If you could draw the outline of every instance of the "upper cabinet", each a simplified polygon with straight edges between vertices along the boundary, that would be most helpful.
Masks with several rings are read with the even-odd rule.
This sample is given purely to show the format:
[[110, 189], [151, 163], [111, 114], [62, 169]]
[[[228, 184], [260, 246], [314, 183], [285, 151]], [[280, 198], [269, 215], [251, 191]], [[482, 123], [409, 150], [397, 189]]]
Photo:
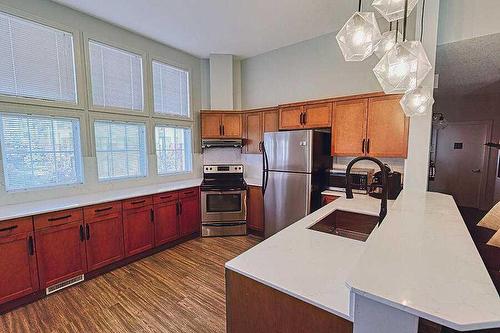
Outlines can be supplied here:
[[263, 129], [264, 133], [269, 132], [277, 132], [279, 129], [279, 110], [277, 109], [273, 109], [271, 110], [263, 111]]
[[332, 109], [332, 102], [327, 102], [325, 103], [314, 103], [301, 105], [287, 106], [281, 107], [279, 111], [279, 129], [282, 130], [303, 129], [322, 128], [331, 127]]
[[231, 113], [229, 112], [221, 113], [210, 111], [201, 113], [201, 135], [203, 139], [233, 138], [242, 138], [242, 115], [239, 113]]
[[244, 115], [244, 124], [245, 152], [251, 154], [257, 154], [261, 152], [261, 147], [263, 139], [263, 112], [252, 112]]
[[375, 157], [407, 158], [408, 140], [409, 120], [404, 114], [399, 103], [400, 95], [390, 95], [377, 97], [336, 102], [333, 113], [332, 136], [332, 155], [337, 156], [359, 156], [363, 155]]

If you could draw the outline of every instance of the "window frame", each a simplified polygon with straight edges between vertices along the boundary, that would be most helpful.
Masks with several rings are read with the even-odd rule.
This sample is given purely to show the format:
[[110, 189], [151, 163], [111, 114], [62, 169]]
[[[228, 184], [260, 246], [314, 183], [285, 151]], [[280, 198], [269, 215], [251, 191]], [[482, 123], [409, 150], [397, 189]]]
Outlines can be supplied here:
[[83, 55], [80, 50], [81, 40], [81, 32], [76, 29], [33, 15], [29, 13], [0, 4], [0, 12], [1, 12], [7, 15], [13, 16], [55, 29], [63, 31], [72, 34], [73, 40], [73, 55], [75, 70], [76, 103], [61, 101], [54, 101], [37, 98], [18, 96], [13, 96], [0, 94], [0, 102], [5, 102], [26, 105], [34, 105], [43, 107], [47, 107], [78, 110], [83, 111], [86, 105], [86, 95], [83, 75], [85, 71], [85, 67], [83, 59]]
[[85, 157], [87, 148], [85, 141], [85, 134], [84, 134], [87, 123], [82, 115], [66, 110], [65, 111], [44, 109], [33, 110], [28, 107], [14, 106], [7, 106], [0, 103], [0, 114], [5, 114], [25, 116], [30, 116], [50, 118], [71, 118], [79, 121], [79, 133], [77, 133], [80, 145], [79, 150], [80, 156], [79, 156], [81, 172], [79, 182], [75, 183], [50, 185], [39, 186], [20, 189], [7, 189], [5, 170], [4, 166], [5, 162], [5, 155], [0, 144], [0, 162], [0, 179], [1, 187], [5, 193], [15, 193], [43, 191], [51, 190], [61, 188], [71, 188], [84, 187], [86, 180], [85, 169]]
[[[158, 118], [174, 120], [183, 121], [187, 121], [194, 122], [194, 116], [192, 98], [192, 71], [191, 67], [180, 64], [157, 55], [151, 55], [149, 61], [150, 81], [147, 83], [150, 85], [149, 89], [151, 94], [150, 96], [152, 104], [151, 107], [151, 113], [153, 117]], [[189, 117], [184, 117], [179, 115], [159, 113], [155, 112], [154, 107], [154, 85], [153, 62], [158, 62], [165, 65], [178, 69], [182, 70], [187, 72], [188, 76], [188, 97]]]
[[[152, 147], [154, 151], [153, 153], [155, 157], [154, 162], [155, 170], [155, 174], [160, 177], [169, 177], [181, 175], [189, 175], [194, 173], [194, 137], [193, 128], [192, 124], [177, 122], [155, 121], [152, 125], [152, 132], [154, 147]], [[160, 174], [158, 171], [158, 157], [156, 147], [156, 127], [167, 127], [176, 128], [189, 129], [191, 133], [191, 140], [190, 145], [191, 153], [190, 151], [191, 157], [191, 165], [189, 171], [184, 171], [168, 173]]]
[[[130, 181], [146, 179], [152, 176], [150, 168], [150, 131], [149, 122], [142, 117], [125, 117], [117, 115], [95, 114], [97, 115], [91, 117], [89, 124], [90, 128], [90, 133], [92, 144], [92, 151], [95, 162], [95, 178], [99, 184], [103, 184], [120, 181]], [[105, 179], [99, 179], [97, 156], [97, 150], [95, 132], [95, 123], [100, 121], [120, 123], [139, 124], [144, 125], [145, 131], [145, 145], [144, 149], [145, 159], [145, 175], [139, 176], [116, 177]]]
[[[89, 112], [96, 112], [114, 114], [119, 114], [129, 116], [149, 117], [150, 115], [149, 86], [149, 80], [151, 80], [148, 68], [149, 58], [146, 51], [139, 50], [114, 41], [87, 33], [83, 33], [83, 52], [86, 60], [85, 63], [86, 85], [87, 89], [86, 98]], [[91, 67], [90, 56], [90, 43], [91, 41], [105, 45], [113, 48], [117, 48], [123, 51], [135, 54], [141, 56], [142, 83], [143, 110], [138, 110], [116, 107], [105, 107], [94, 105], [93, 101], [92, 90]]]

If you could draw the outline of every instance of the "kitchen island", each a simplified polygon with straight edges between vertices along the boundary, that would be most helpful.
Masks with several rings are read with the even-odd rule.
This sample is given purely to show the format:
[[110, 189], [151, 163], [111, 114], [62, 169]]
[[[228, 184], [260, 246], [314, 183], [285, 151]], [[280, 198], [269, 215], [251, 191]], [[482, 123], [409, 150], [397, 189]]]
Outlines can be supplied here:
[[[281, 302], [290, 303], [288, 296], [299, 302], [300, 313], [308, 313], [307, 306], [312, 306], [319, 311], [315, 316], [322, 316], [324, 312], [331, 314], [331, 321], [325, 320], [325, 331], [337, 326], [338, 332], [369, 332], [364, 328], [368, 320], [372, 326], [371, 332], [379, 332], [376, 328], [378, 318], [367, 316], [366, 306], [373, 308], [367, 314], [384, 313], [385, 325], [403, 325], [393, 332], [417, 332], [418, 318], [424, 318], [433, 322], [462, 331], [486, 328], [500, 327], [500, 300], [454, 202], [450, 196], [434, 193], [415, 193], [404, 191], [395, 202], [389, 202], [389, 212], [381, 226], [373, 231], [366, 242], [360, 241], [308, 229], [313, 225], [336, 210], [340, 210], [374, 216], [378, 215], [380, 201], [360, 194], [351, 200], [340, 198], [302, 219], [234, 259], [226, 263], [227, 317], [229, 333], [241, 329], [238, 305], [244, 305], [245, 294], [236, 294], [243, 289], [231, 282], [257, 283], [286, 296], [275, 295], [267, 299], [279, 309]], [[252, 327], [252, 315], [248, 314], [244, 324], [248, 331], [259, 331], [259, 327]], [[390, 327], [385, 327], [380, 332], [392, 332]], [[247, 296], [253, 289], [246, 289]], [[301, 323], [308, 319], [301, 317]]]

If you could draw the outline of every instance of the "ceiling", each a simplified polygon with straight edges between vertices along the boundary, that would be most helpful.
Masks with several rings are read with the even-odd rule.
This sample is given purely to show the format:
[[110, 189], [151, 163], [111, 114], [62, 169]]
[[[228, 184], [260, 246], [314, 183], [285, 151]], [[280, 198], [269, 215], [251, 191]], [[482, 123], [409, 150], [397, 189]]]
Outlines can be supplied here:
[[[339, 30], [356, 8], [357, 1], [345, 0], [171, 0], [52, 0], [140, 34], [202, 58], [207, 58], [211, 53], [230, 54], [246, 58]], [[370, 0], [362, 0], [368, 4]]]

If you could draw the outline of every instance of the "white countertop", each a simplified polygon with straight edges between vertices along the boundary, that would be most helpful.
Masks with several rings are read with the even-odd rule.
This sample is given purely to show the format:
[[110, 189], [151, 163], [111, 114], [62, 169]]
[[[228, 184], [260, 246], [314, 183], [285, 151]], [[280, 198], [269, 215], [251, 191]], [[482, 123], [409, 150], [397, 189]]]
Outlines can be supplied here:
[[365, 195], [355, 195], [355, 200], [340, 198], [271, 237], [226, 264], [227, 268], [337, 315], [352, 321], [350, 307], [351, 291], [449, 327], [462, 330], [500, 327], [500, 299], [451, 196], [434, 193], [414, 193], [403, 191], [395, 202], [389, 202], [389, 212], [381, 226], [373, 231], [366, 243], [306, 229], [337, 209], [378, 216], [381, 201]]
[[47, 200], [33, 201], [19, 204], [0, 206], [0, 221], [5, 220], [29, 216], [68, 209], [76, 208], [91, 205], [142, 196], [155, 194], [165, 192], [178, 190], [191, 187], [199, 186], [202, 183], [200, 178], [159, 184], [121, 189], [60, 198]]
[[262, 186], [262, 180], [261, 178], [245, 177], [244, 179], [247, 184], [247, 185], [254, 186]]
[[330, 312], [351, 321], [349, 307], [350, 291], [345, 282], [354, 265], [361, 255], [365, 246], [364, 242], [353, 240], [308, 229], [312, 225], [335, 210], [340, 209], [377, 216], [380, 208], [380, 201], [367, 196], [356, 195], [354, 200], [339, 199], [329, 204], [262, 242], [236, 258], [226, 263], [227, 268]]

